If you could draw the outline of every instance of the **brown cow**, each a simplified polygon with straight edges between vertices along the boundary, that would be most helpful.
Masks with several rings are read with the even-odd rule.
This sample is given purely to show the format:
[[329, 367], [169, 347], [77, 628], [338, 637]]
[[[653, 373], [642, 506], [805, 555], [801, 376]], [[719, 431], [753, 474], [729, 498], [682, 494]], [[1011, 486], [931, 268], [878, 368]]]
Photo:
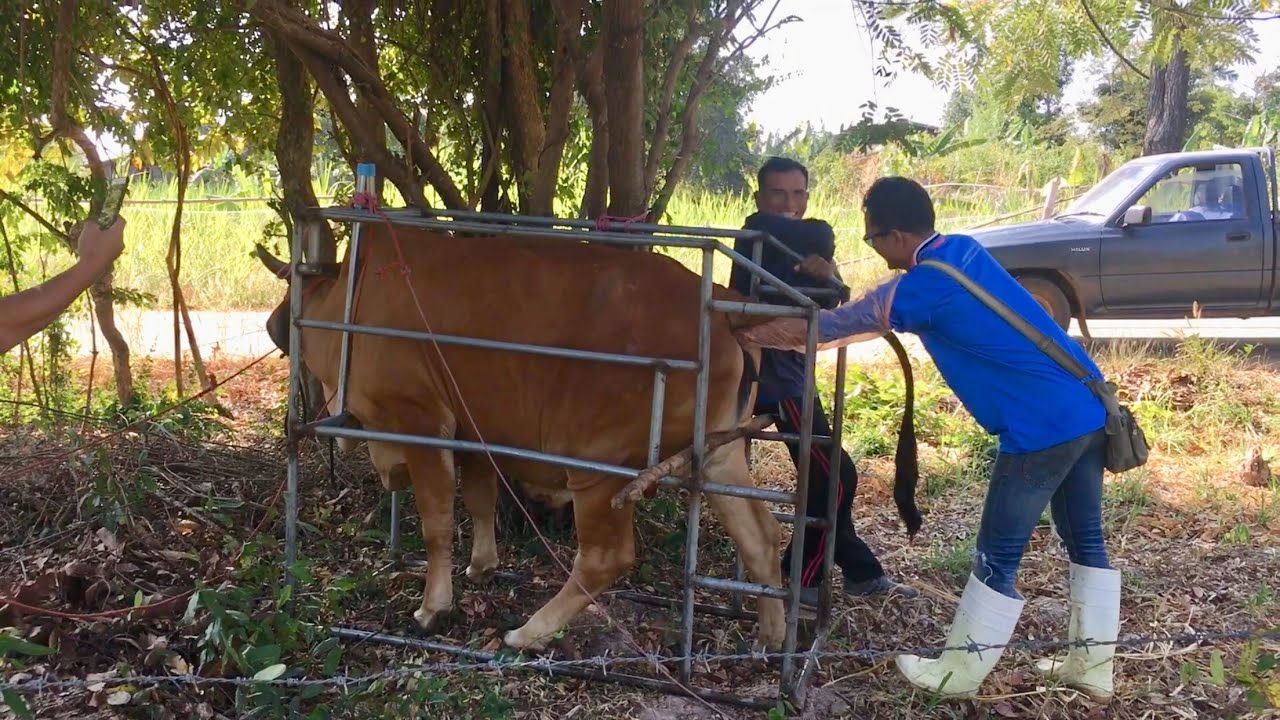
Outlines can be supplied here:
[[[462, 238], [399, 226], [394, 232], [422, 312], [400, 274], [396, 249], [386, 225], [367, 225], [363, 231], [356, 323], [417, 330], [439, 333], [583, 350], [696, 360], [699, 277], [668, 256], [579, 243], [549, 243], [505, 237]], [[653, 373], [647, 368], [354, 334], [346, 408], [364, 427], [505, 445], [636, 468], [646, 466]], [[538, 649], [635, 563], [632, 505], [614, 510], [609, 501], [627, 479], [526, 461], [460, 453], [463, 500], [476, 525], [468, 577], [481, 578], [498, 564], [493, 522], [498, 473], [517, 479], [534, 497], [572, 503], [579, 547], [570, 578], [555, 597], [503, 640], [511, 647]], [[429, 561], [423, 601], [414, 618], [426, 630], [452, 608], [454, 452], [416, 446], [370, 442], [370, 456], [389, 490], [412, 483]], [[746, 316], [712, 313], [707, 433], [734, 429], [749, 420], [756, 387], [744, 380], [745, 358], [758, 363], [759, 348], [741, 348], [732, 331], [760, 320]], [[706, 499], [737, 546], [751, 580], [780, 587], [779, 525], [762, 502], [711, 494]], [[673, 371], [668, 378], [661, 451], [664, 458], [692, 444], [695, 375], [693, 371]], [[337, 386], [341, 340], [339, 332], [303, 329], [302, 361], [323, 383], [328, 398]], [[349, 265], [344, 261], [336, 278], [306, 277], [303, 317], [341, 321]], [[707, 481], [746, 486], [751, 484], [741, 439], [709, 454], [705, 465]], [[782, 601], [759, 598], [758, 642], [771, 650], [781, 646], [785, 630]], [[288, 299], [273, 312], [267, 326], [276, 346], [288, 351]], [[716, 298], [742, 300], [735, 292], [716, 285]]]
[[[416, 229], [395, 229], [414, 290], [433, 332], [586, 350], [696, 360], [699, 278], [670, 257], [593, 245], [536, 243], [508, 238], [457, 238]], [[347, 408], [365, 427], [514, 446], [636, 468], [646, 465], [652, 369], [358, 335], [352, 339]], [[543, 497], [571, 492], [579, 547], [570, 578], [556, 596], [504, 640], [512, 647], [538, 649], [635, 562], [631, 505], [615, 511], [609, 501], [626, 479], [506, 458], [495, 458], [498, 469]], [[429, 559], [423, 602], [414, 619], [426, 630], [452, 608], [453, 452], [413, 446], [373, 443], [369, 449], [386, 482], [395, 485], [394, 466], [407, 465]], [[424, 322], [398, 270], [396, 250], [386, 226], [370, 225], [363, 230], [361, 260], [363, 267], [356, 321], [365, 324], [423, 330]], [[731, 332], [751, 319], [713, 314], [707, 433], [732, 429], [747, 420], [755, 386], [739, 394], [746, 356]], [[781, 586], [777, 554], [781, 528], [763, 503], [711, 494], [707, 500], [736, 544], [753, 581]], [[497, 563], [492, 527], [496, 474], [485, 455], [474, 455], [463, 466], [462, 493], [479, 531], [468, 575], [478, 576]], [[695, 374], [677, 370], [668, 379], [661, 454], [675, 454], [691, 443]], [[306, 328], [302, 334], [302, 359], [330, 393], [337, 386], [341, 334]], [[349, 265], [344, 262], [337, 279], [307, 278], [303, 317], [341, 321]], [[711, 452], [706, 463], [707, 481], [741, 485], [751, 484], [741, 440]], [[780, 648], [785, 630], [782, 602], [764, 597], [758, 601], [760, 644]], [[287, 350], [287, 302], [268, 320], [274, 342]], [[716, 287], [718, 298], [737, 298], [730, 290]]]

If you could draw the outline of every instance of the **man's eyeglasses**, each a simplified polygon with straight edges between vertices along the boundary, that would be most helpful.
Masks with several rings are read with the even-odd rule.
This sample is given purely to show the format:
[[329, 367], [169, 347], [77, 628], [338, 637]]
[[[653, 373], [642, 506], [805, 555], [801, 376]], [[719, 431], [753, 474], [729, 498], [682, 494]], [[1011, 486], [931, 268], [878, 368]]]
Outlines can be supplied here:
[[863, 237], [864, 242], [869, 246], [874, 247], [875, 241], [879, 238], [884, 237], [892, 233], [892, 229], [888, 231], [884, 231], [868, 234]]

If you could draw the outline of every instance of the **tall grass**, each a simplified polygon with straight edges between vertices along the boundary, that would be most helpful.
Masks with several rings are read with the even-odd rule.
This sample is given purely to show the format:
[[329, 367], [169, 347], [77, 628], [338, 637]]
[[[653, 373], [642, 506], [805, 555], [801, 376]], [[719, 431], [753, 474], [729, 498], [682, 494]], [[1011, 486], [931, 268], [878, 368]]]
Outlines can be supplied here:
[[[279, 191], [268, 174], [248, 174], [235, 168], [191, 185], [183, 212], [181, 281], [185, 297], [193, 310], [260, 310], [274, 306], [282, 298], [283, 284], [264, 270], [251, 253], [255, 243], [279, 234], [278, 217], [265, 199]], [[165, 309], [172, 305], [165, 259], [175, 212], [176, 184], [135, 181], [122, 214], [128, 223], [125, 252], [116, 265], [116, 285], [155, 297], [154, 308]], [[807, 215], [830, 221], [836, 233], [836, 256], [845, 282], [856, 288], [866, 286], [887, 271], [864, 243], [861, 212], [848, 185], [822, 181], [816, 175]], [[677, 191], [662, 222], [666, 224], [737, 229], [755, 208], [751, 195], [717, 193], [686, 185]], [[956, 229], [949, 217], [971, 224], [974, 218], [990, 218], [1036, 204], [1023, 188], [1005, 192], [994, 188], [935, 187], [934, 192], [942, 228]], [[62, 250], [33, 242], [17, 243], [24, 272], [20, 280], [24, 288], [59, 270], [71, 261]], [[349, 192], [349, 183], [337, 169], [320, 169], [315, 189], [325, 202], [336, 193]], [[702, 262], [697, 251], [672, 250], [668, 252], [697, 272]], [[714, 275], [718, 283], [727, 284], [732, 261], [717, 253]], [[22, 219], [16, 233], [32, 235], [41, 232], [32, 220]], [[401, 202], [396, 197], [387, 199], [390, 206]]]

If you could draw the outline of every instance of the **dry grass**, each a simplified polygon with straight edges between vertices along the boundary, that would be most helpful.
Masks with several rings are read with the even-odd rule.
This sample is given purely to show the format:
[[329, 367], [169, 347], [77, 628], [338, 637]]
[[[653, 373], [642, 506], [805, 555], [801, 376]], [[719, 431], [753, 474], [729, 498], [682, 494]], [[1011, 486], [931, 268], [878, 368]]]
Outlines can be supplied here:
[[[1104, 513], [1113, 563], [1124, 572], [1123, 633], [1150, 634], [1226, 631], [1277, 623], [1280, 608], [1280, 488], [1244, 486], [1236, 470], [1247, 447], [1275, 451], [1278, 378], [1265, 364], [1192, 341], [1169, 353], [1115, 346], [1095, 350], [1110, 374], [1119, 379], [1156, 444], [1149, 467], [1107, 480]], [[163, 597], [187, 588], [198, 578], [217, 580], [245, 530], [260, 521], [284, 472], [278, 442], [264, 437], [275, 430], [283, 368], [276, 360], [226, 394], [237, 415], [233, 448], [137, 435], [113, 445], [97, 465], [66, 466], [4, 487], [0, 588], [35, 580], [72, 562], [92, 569], [90, 590], [37, 596], [39, 603], [78, 612], [128, 605], [138, 590]], [[824, 662], [804, 717], [1024, 717], [1053, 718], [1278, 717], [1249, 709], [1245, 684], [1233, 674], [1246, 648], [1238, 642], [1187, 648], [1153, 646], [1123, 651], [1117, 665], [1117, 698], [1108, 709], [1096, 706], [1071, 690], [1044, 685], [1032, 671], [1033, 654], [1008, 651], [976, 700], [938, 702], [906, 685], [892, 663]], [[857, 601], [837, 598], [838, 621], [829, 648], [860, 650], [938, 645], [943, 641], [966, 572], [985, 485], [971, 445], [923, 447], [925, 530], [909, 545], [891, 504], [891, 463], [880, 457], [861, 458], [856, 525], [893, 575], [926, 591], [921, 599]], [[413, 574], [378, 575], [385, 558], [385, 502], [362, 455], [340, 459], [331, 479], [321, 447], [308, 449], [303, 498], [304, 546], [315, 580], [300, 588], [315, 620], [403, 633], [422, 587]], [[447, 698], [422, 708], [425, 717], [491, 718], [758, 717], [764, 715], [616, 687], [510, 674], [440, 678]], [[59, 648], [39, 669], [54, 676], [80, 677], [124, 664], [129, 672], [165, 670], [147, 665], [156, 637], [192, 667], [199, 664], [202, 619], [192, 628], [169, 615], [139, 621], [68, 624], [26, 617], [2, 618], [32, 640]], [[480, 587], [458, 578], [458, 611], [440, 639], [483, 647], [557, 591], [562, 574], [530, 529], [510, 521], [502, 529], [503, 568], [513, 573]], [[616, 588], [676, 597], [683, 540], [680, 496], [668, 492], [647, 503], [637, 526], [641, 563]], [[1029, 545], [1018, 584], [1029, 603], [1014, 639], [1052, 639], [1064, 634], [1066, 559], [1045, 524]], [[602, 604], [645, 651], [677, 652], [678, 613], [611, 597]], [[168, 688], [137, 697], [129, 708], [139, 718], [148, 704], [161, 716], [234, 714], [228, 693]], [[636, 652], [598, 613], [585, 613], [553, 648], [560, 658]], [[260, 595], [262, 609], [270, 609], [280, 526], [273, 518], [253, 551], [254, 562], [238, 564], [231, 581]], [[345, 649], [341, 667], [351, 675], [442, 656], [363, 645]], [[741, 653], [751, 640], [749, 624], [701, 619], [695, 645], [700, 652]], [[33, 697], [32, 705], [42, 717], [117, 717], [89, 692]], [[699, 684], [765, 692], [774, 675], [758, 662], [700, 671]], [[318, 699], [352, 717], [384, 716], [407, 691], [401, 686], [353, 700], [330, 691]], [[794, 470], [780, 445], [760, 445], [752, 469], [761, 486], [789, 487]], [[0, 473], [76, 439], [8, 434]], [[710, 517], [704, 526], [702, 569], [725, 577], [732, 573], [732, 549]], [[920, 409], [930, 427], [949, 427], [964, 415], [939, 394], [939, 402]], [[123, 491], [129, 501], [108, 537], [101, 534], [110, 516], [102, 500]], [[552, 548], [566, 561], [574, 551], [571, 530], [550, 529]], [[408, 512], [404, 529], [407, 551], [420, 552], [415, 516]], [[469, 526], [461, 514], [457, 562], [466, 557]], [[1272, 669], [1263, 683], [1280, 706], [1280, 679]], [[1222, 656], [1225, 684], [1214, 682], [1214, 652]], [[888, 377], [893, 367], [873, 362], [867, 372]], [[127, 482], [156, 474], [155, 487]], [[102, 467], [116, 482], [99, 488]], [[319, 668], [292, 657], [315, 678]], [[1280, 652], [1275, 642], [1256, 651]]]

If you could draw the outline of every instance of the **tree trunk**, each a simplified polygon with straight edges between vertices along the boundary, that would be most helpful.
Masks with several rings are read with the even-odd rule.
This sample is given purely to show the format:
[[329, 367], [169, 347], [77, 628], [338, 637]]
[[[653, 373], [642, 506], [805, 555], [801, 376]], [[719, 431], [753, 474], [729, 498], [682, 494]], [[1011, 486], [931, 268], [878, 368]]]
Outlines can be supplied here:
[[645, 213], [647, 199], [644, 188], [644, 136], [643, 38], [644, 0], [612, 0], [603, 5], [602, 41], [604, 45], [603, 71], [609, 122], [609, 214], [622, 217], [633, 217]]
[[502, 41], [502, 108], [511, 143], [512, 168], [517, 191], [518, 204], [523, 213], [537, 215], [551, 215], [549, 203], [535, 202], [533, 190], [534, 179], [539, 173], [539, 158], [545, 142], [546, 130], [539, 96], [540, 90], [531, 53], [533, 42], [531, 9], [527, 0], [501, 0]]
[[500, 181], [502, 162], [502, 121], [501, 116], [502, 94], [502, 30], [501, 11], [498, 4], [499, 0], [484, 0], [484, 22], [481, 43], [482, 53], [481, 96], [482, 100], [481, 117], [484, 126], [481, 145], [483, 169], [478, 190], [481, 200], [481, 209], [488, 212], [501, 212]]
[[609, 138], [608, 107], [604, 89], [603, 68], [603, 43], [599, 43], [581, 70], [580, 91], [586, 100], [592, 128], [592, 136], [587, 175], [582, 205], [579, 215], [585, 218], [596, 218], [606, 214], [609, 188]]
[[[70, 120], [67, 103], [73, 53], [75, 45], [74, 26], [78, 13], [76, 0], [65, 0], [60, 4], [54, 48], [54, 62], [51, 96], [53, 100], [50, 116], [52, 131], [48, 137], [36, 139], [36, 155], [37, 159], [46, 144], [60, 137], [70, 138], [83, 152], [95, 185], [106, 189], [106, 172], [97, 149], [82, 127]], [[109, 270], [91, 286], [90, 292], [95, 304], [95, 311], [101, 331], [112, 353], [117, 399], [122, 406], [132, 405], [136, 398], [130, 363], [130, 352], [127, 343], [115, 324], [112, 300], [112, 274]], [[80, 225], [78, 224], [62, 239], [73, 254], [77, 252], [77, 237]], [[101, 207], [101, 197], [94, 197], [90, 204], [90, 216], [96, 215]]]
[[1150, 78], [1150, 87], [1147, 111], [1148, 115], [1147, 129], [1143, 145], [1143, 154], [1148, 155], [1181, 151], [1186, 141], [1188, 126], [1188, 99], [1190, 80], [1187, 53], [1182, 47], [1180, 37], [1174, 40], [1174, 52], [1165, 65], [1153, 65]]

